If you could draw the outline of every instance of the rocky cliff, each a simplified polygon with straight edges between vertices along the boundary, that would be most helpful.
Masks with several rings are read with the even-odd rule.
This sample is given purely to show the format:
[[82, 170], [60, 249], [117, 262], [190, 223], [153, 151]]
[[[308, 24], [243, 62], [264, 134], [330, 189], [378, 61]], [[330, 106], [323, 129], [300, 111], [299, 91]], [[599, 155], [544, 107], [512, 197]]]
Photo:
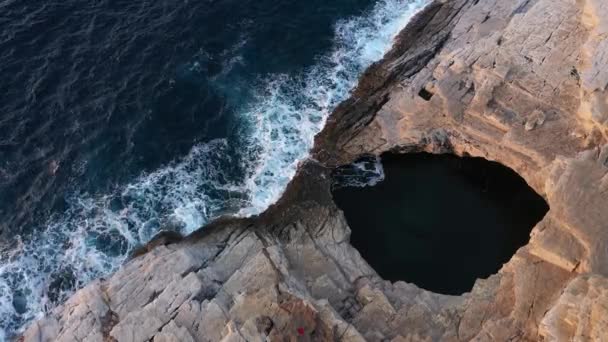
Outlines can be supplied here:
[[[608, 144], [608, 1], [596, 0], [437, 0], [416, 16], [401, 34], [390, 52], [364, 74], [352, 97], [336, 109], [323, 132], [317, 137], [312, 158], [302, 165], [280, 201], [260, 216], [247, 219], [220, 219], [194, 235], [177, 242], [159, 240], [107, 279], [100, 279], [87, 286], [47, 317], [32, 324], [22, 337], [24, 341], [272, 341], [284, 340], [353, 341], [608, 341]], [[349, 227], [329, 192], [331, 167], [351, 162], [362, 154], [379, 154], [388, 150], [405, 153], [416, 151], [479, 156], [505, 164], [519, 173], [551, 205], [547, 216], [533, 229], [531, 238], [496, 275], [477, 281], [471, 292], [458, 297], [435, 294], [404, 282], [392, 283], [382, 280], [349, 243]]]

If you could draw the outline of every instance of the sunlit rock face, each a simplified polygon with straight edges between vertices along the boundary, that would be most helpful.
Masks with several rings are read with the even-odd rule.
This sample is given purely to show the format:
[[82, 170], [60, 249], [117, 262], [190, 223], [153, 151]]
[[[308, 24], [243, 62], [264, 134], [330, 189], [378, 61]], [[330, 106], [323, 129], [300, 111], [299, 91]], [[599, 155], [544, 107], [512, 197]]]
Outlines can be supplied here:
[[352, 230], [351, 243], [383, 278], [394, 282], [402, 280], [434, 292], [455, 295], [470, 291], [477, 278], [485, 278], [498, 271], [500, 267], [512, 257], [516, 250], [528, 242], [531, 230], [542, 218], [548, 209], [546, 202], [537, 194], [513, 171], [497, 163], [480, 158], [461, 158], [451, 155], [421, 154], [386, 154], [382, 158], [385, 179], [374, 186], [336, 186], [333, 195], [337, 205], [344, 211], [348, 223]]

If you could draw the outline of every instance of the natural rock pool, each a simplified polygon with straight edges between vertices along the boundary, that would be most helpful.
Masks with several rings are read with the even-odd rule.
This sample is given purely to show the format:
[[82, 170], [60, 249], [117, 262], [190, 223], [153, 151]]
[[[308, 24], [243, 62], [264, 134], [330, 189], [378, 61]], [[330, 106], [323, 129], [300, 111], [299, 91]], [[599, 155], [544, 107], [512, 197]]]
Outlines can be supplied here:
[[374, 269], [386, 280], [411, 282], [424, 289], [439, 293], [457, 295], [471, 290], [476, 278], [485, 278], [495, 273], [512, 257], [516, 250], [528, 242], [531, 230], [549, 209], [545, 201], [514, 171], [500, 164], [480, 158], [462, 158], [451, 155], [420, 154], [386, 154], [382, 156], [385, 179], [374, 186], [358, 187], [336, 187], [333, 191], [334, 200], [344, 212], [348, 223], [352, 230], [351, 242]]

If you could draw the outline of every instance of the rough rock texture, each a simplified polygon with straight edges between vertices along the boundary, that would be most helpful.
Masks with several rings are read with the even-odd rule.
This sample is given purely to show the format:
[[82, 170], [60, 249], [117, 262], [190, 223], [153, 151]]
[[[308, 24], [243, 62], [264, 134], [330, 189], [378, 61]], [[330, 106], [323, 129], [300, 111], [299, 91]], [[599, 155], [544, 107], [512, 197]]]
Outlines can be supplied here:
[[[312, 159], [303, 165], [279, 202], [257, 218], [220, 220], [181, 242], [158, 246], [132, 260], [111, 277], [88, 285], [47, 317], [31, 325], [22, 337], [26, 341], [274, 341], [286, 340], [345, 341], [608, 341], [608, 132], [608, 3], [604, 0], [437, 0], [416, 16], [400, 36], [392, 51], [365, 73], [352, 97], [336, 109], [323, 132], [317, 138]], [[532, 231], [530, 243], [520, 249], [496, 275], [477, 281], [471, 292], [458, 297], [434, 294], [407, 283], [382, 281], [349, 243], [350, 231], [341, 212], [334, 205], [329, 191], [331, 167], [352, 161], [362, 154], [379, 154], [388, 150], [404, 152], [421, 151], [480, 156], [503, 163], [517, 171], [551, 205], [549, 213]]]

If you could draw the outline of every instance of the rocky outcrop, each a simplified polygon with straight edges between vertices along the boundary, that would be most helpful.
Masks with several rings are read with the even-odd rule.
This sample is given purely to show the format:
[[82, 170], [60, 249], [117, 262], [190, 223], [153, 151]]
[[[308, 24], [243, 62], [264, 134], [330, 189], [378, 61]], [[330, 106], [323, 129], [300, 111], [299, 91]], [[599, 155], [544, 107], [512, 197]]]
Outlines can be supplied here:
[[[91, 283], [45, 318], [31, 325], [22, 337], [26, 341], [258, 341], [270, 340], [419, 341], [608, 341], [608, 215], [608, 6], [604, 0], [454, 0], [433, 2], [415, 18], [401, 34], [392, 51], [365, 73], [354, 95], [337, 108], [316, 141], [312, 159], [304, 163], [279, 202], [258, 217], [247, 219], [221, 219], [181, 242], [157, 246], [127, 263], [114, 276]], [[551, 205], [548, 214], [533, 230], [531, 238], [496, 275], [477, 281], [471, 292], [458, 297], [435, 294], [404, 282], [392, 283], [382, 280], [349, 243], [350, 232], [342, 213], [334, 205], [329, 191], [331, 167], [351, 162], [362, 154], [379, 154], [386, 151], [450, 153], [479, 156], [499, 162], [516, 170]]]
[[540, 330], [542, 335], [549, 340], [570, 341], [601, 341], [606, 339], [606, 327], [608, 323], [608, 282], [606, 278], [595, 275], [582, 275], [577, 277], [565, 288], [557, 301], [542, 319]]

